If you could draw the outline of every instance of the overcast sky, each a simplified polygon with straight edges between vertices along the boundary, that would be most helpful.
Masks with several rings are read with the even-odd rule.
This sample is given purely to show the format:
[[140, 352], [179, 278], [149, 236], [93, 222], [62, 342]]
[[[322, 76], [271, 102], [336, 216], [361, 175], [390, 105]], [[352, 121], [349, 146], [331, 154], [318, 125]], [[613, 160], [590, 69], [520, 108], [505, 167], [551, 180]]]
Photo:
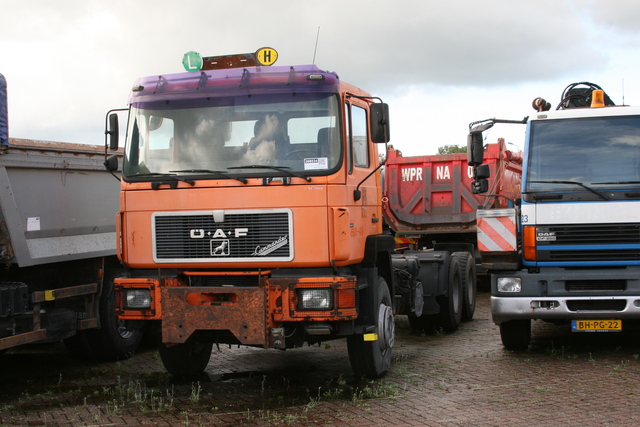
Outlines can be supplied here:
[[[531, 101], [540, 95], [557, 107], [563, 89], [572, 82], [590, 81], [601, 85], [616, 104], [640, 105], [640, 3], [636, 0], [538, 0], [534, 2], [507, 0], [386, 0], [326, 0], [322, 1], [252, 0], [136, 0], [86, 1], [74, 0], [0, 0], [0, 71], [7, 79], [9, 103], [9, 131], [11, 137], [97, 144], [103, 144], [105, 114], [109, 109], [125, 107], [129, 90], [138, 76], [183, 72], [182, 54], [193, 49], [205, 56], [253, 52], [266, 45], [279, 51], [278, 66], [315, 63], [321, 68], [337, 72], [340, 78], [382, 98], [390, 106], [392, 144], [406, 155], [434, 154], [442, 144], [465, 144], [469, 122], [494, 117], [518, 120], [532, 113]], [[522, 149], [524, 126], [499, 124], [487, 137], [490, 143], [501, 136]]]

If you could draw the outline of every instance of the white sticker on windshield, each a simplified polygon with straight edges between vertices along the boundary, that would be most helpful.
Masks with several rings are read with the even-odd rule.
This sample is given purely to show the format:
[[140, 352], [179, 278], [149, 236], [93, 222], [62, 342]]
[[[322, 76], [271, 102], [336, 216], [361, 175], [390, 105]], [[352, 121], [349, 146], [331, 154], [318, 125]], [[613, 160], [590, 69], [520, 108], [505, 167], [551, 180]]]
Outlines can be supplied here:
[[319, 170], [328, 169], [328, 158], [324, 157], [320, 158], [305, 158], [304, 161], [304, 170]]

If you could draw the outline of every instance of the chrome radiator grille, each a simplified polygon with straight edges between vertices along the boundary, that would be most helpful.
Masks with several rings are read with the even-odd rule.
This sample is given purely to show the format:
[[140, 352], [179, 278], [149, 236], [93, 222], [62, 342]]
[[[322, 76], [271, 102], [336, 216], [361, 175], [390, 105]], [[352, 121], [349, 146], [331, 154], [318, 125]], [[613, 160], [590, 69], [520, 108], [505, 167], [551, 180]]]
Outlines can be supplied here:
[[193, 212], [181, 212], [157, 213], [152, 216], [154, 243], [154, 261], [159, 263], [178, 262], [244, 262], [267, 261], [289, 261], [293, 259], [292, 212], [286, 208], [276, 210], [248, 210]]

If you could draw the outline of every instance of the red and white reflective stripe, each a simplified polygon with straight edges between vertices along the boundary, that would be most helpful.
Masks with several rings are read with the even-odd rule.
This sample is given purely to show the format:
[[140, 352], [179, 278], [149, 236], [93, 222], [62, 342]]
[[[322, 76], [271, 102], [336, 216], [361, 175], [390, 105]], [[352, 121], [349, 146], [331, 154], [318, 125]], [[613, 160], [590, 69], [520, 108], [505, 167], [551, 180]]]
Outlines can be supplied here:
[[504, 210], [509, 212], [505, 215], [483, 215], [478, 211], [477, 225], [478, 247], [479, 251], [494, 252], [498, 252], [503, 251], [507, 252], [516, 251], [517, 247], [516, 233], [515, 214], [514, 210]]

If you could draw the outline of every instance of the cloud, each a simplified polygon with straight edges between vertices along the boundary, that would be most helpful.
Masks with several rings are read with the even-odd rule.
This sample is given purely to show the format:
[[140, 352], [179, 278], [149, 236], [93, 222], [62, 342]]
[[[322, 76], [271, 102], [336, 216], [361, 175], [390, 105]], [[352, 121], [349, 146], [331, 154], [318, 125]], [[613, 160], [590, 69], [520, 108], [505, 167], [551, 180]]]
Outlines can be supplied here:
[[1, 1], [0, 70], [9, 81], [10, 130], [13, 136], [101, 143], [105, 113], [111, 108], [125, 106], [129, 90], [136, 77], [181, 72], [182, 54], [193, 49], [206, 56], [250, 52], [267, 45], [279, 51], [278, 65], [309, 64], [315, 59], [319, 67], [337, 72], [340, 78], [393, 102], [394, 135], [410, 135], [417, 126], [413, 117], [438, 117], [430, 128], [435, 140], [442, 140], [462, 123], [502, 113], [511, 103], [528, 104], [534, 96], [558, 96], [564, 86], [574, 81], [597, 79], [608, 72], [616, 88], [626, 73], [629, 95], [634, 85], [632, 72], [637, 68], [639, 29], [634, 21], [640, 9], [634, 1], [539, 0], [535, 2], [518, 2], [511, 0], [398, 0], [392, 3], [380, 0], [269, 1], [185, 0], [178, 4], [164, 0], [78, 2], [71, 0], [28, 0], [17, 2]]
[[602, 0], [592, 0], [587, 2], [589, 15], [595, 25], [602, 26], [612, 31], [631, 36], [637, 36], [640, 32], [640, 28], [638, 27], [637, 18], [640, 14], [640, 3], [634, 0], [619, 0], [612, 4], [610, 1]]

